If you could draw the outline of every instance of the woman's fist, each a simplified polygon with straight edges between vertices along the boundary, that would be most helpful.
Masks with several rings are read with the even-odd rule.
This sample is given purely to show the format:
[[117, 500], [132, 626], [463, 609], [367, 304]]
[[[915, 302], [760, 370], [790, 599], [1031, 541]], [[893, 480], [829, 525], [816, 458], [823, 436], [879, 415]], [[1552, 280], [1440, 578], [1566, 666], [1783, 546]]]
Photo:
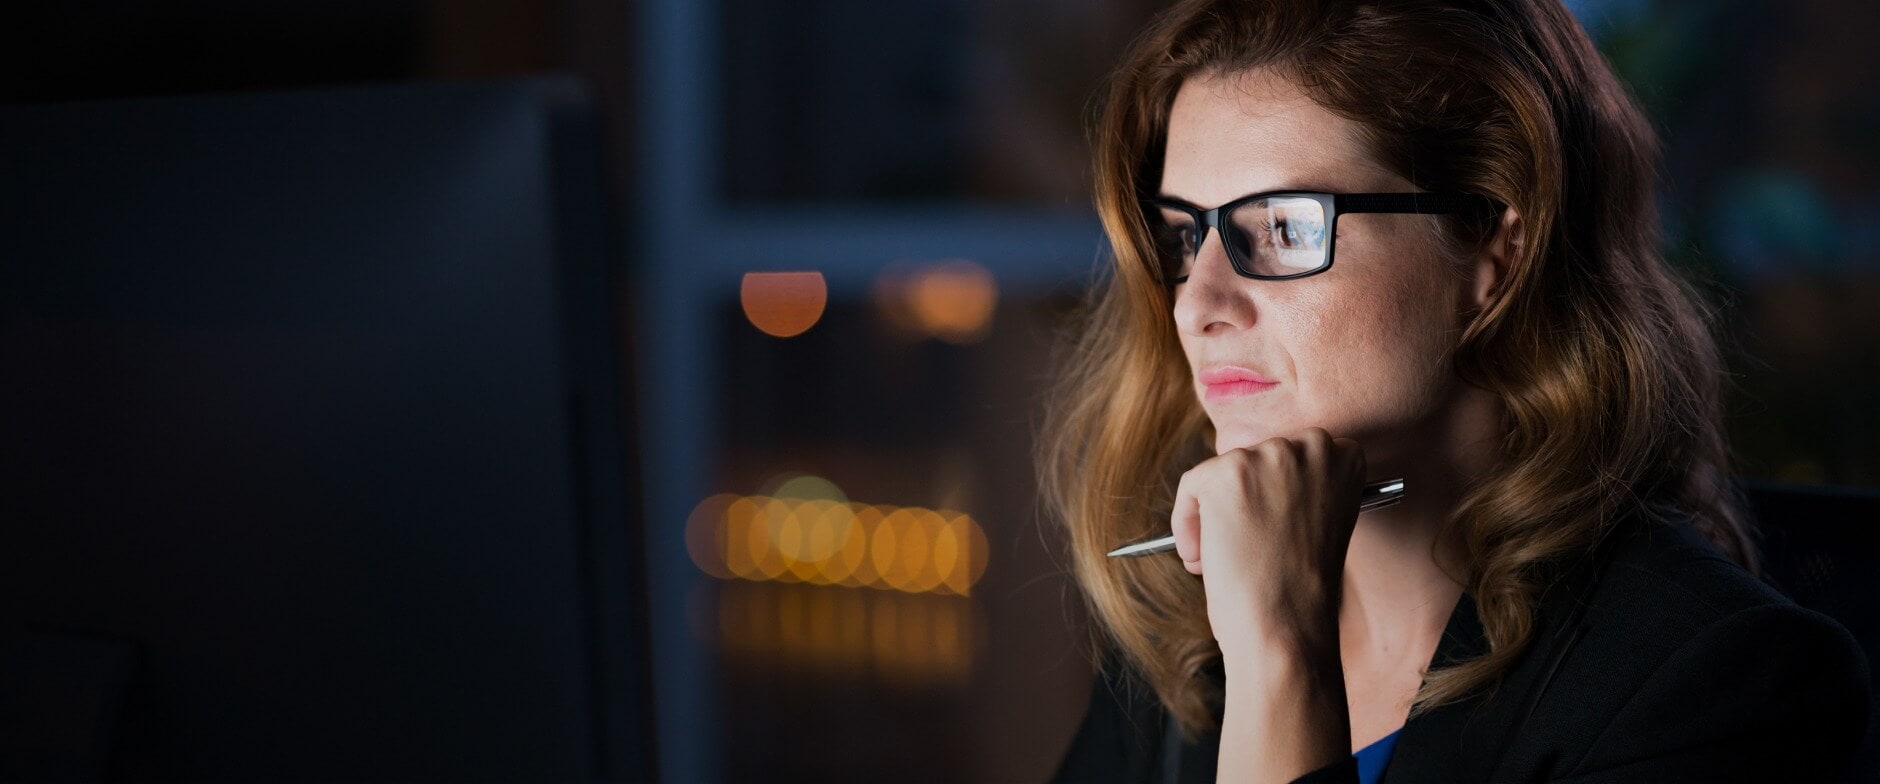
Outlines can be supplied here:
[[1232, 643], [1306, 621], [1300, 614], [1334, 612], [1365, 473], [1363, 449], [1351, 439], [1335, 439], [1322, 429], [1312, 428], [1290, 437], [1274, 437], [1251, 447], [1231, 450], [1203, 462], [1183, 474], [1178, 487], [1170, 526], [1186, 569], [1204, 577], [1210, 623], [1224, 650]]

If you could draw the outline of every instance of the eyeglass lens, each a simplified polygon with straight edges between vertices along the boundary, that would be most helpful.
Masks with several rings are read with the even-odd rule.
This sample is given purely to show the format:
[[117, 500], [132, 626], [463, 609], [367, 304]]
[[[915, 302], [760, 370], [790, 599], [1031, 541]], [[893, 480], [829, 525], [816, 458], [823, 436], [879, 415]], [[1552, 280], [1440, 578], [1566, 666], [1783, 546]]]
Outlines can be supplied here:
[[[1241, 274], [1265, 277], [1286, 277], [1314, 271], [1326, 266], [1329, 229], [1322, 203], [1314, 198], [1278, 196], [1238, 204], [1220, 221], [1224, 243]], [[1204, 241], [1204, 227], [1197, 227], [1193, 214], [1164, 205], [1157, 210], [1161, 225], [1154, 228], [1167, 279], [1177, 281], [1186, 278], [1192, 271], [1198, 248]]]

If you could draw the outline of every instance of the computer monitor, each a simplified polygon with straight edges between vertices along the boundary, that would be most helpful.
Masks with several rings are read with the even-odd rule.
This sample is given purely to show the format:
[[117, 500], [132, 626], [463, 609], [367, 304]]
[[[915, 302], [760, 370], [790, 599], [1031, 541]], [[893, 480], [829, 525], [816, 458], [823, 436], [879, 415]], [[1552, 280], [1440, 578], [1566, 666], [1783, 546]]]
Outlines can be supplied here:
[[617, 216], [608, 205], [595, 114], [577, 81], [553, 78], [504, 82], [382, 86], [0, 108], [0, 778], [246, 780], [647, 780], [654, 776], [637, 492], [617, 315]]

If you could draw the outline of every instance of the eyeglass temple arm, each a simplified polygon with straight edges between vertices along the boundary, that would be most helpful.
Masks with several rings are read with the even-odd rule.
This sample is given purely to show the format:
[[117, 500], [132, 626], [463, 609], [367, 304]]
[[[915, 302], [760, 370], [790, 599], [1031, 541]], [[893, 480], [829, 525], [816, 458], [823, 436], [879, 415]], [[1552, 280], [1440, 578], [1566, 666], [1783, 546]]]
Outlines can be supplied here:
[[1430, 193], [1362, 193], [1358, 194], [1339, 194], [1334, 196], [1334, 206], [1339, 213], [1384, 213], [1445, 214], [1493, 209], [1497, 206], [1491, 198], [1474, 194]]

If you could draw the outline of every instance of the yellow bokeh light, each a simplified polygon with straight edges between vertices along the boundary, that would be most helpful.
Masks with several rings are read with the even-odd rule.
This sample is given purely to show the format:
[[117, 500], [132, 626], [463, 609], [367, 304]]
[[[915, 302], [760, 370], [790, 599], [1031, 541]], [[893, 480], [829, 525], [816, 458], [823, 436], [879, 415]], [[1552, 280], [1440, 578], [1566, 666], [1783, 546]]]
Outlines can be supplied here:
[[905, 571], [900, 561], [899, 552], [912, 513], [905, 509], [894, 509], [883, 517], [876, 527], [871, 545], [871, 561], [879, 577], [879, 587], [900, 589], [905, 579]]
[[858, 535], [846, 544], [841, 557], [845, 565], [852, 564], [852, 570], [842, 584], [853, 587], [871, 587], [879, 584], [880, 576], [873, 563], [871, 545], [878, 535], [879, 524], [886, 514], [880, 508], [871, 505], [859, 504], [853, 506], [856, 516], [856, 531]]
[[939, 580], [933, 574], [932, 546], [941, 522], [937, 513], [924, 509], [910, 509], [906, 531], [900, 549], [900, 561], [904, 574], [903, 584], [897, 587], [910, 592], [926, 592]]
[[807, 500], [825, 499], [839, 503], [847, 503], [848, 499], [841, 489], [831, 481], [819, 476], [794, 473], [788, 473], [772, 479], [770, 483], [775, 486], [768, 494], [780, 498]]
[[701, 501], [688, 518], [685, 533], [688, 555], [701, 570], [719, 578], [876, 588], [906, 592], [967, 595], [982, 576], [988, 563], [985, 534], [970, 516], [956, 511], [855, 503], [828, 498], [808, 499], [718, 494]]
[[824, 518], [829, 521], [828, 530], [832, 540], [832, 554], [823, 564], [822, 577], [826, 583], [850, 586], [858, 584], [855, 580], [855, 570], [866, 551], [866, 538], [856, 505], [844, 504], [831, 510]]
[[821, 585], [838, 582], [853, 569], [840, 559], [844, 547], [856, 528], [855, 513], [848, 504], [827, 502], [821, 509], [810, 531], [808, 550], [814, 558], [816, 567], [814, 581]]
[[740, 288], [740, 301], [747, 319], [759, 330], [775, 337], [786, 338], [800, 334], [813, 326], [823, 313], [827, 302], [827, 287], [822, 273], [813, 271], [793, 272], [750, 272], [743, 276]]
[[788, 501], [779, 500], [775, 502], [783, 510], [776, 523], [772, 536], [772, 545], [784, 561], [786, 568], [800, 559], [804, 539], [803, 522], [799, 514], [802, 505]]
[[788, 573], [798, 579], [812, 582], [818, 571], [818, 566], [809, 546], [809, 541], [819, 510], [813, 504], [819, 502], [797, 503], [791, 502], [780, 532], [778, 544]]
[[753, 517], [750, 536], [750, 552], [760, 574], [767, 579], [786, 579], [787, 568], [778, 539], [790, 510], [790, 505], [778, 499], [766, 498], [760, 501], [758, 514]]
[[802, 558], [822, 565], [836, 555], [842, 537], [846, 535], [847, 528], [853, 525], [854, 514], [847, 504], [826, 500], [817, 500], [806, 503], [804, 515], [807, 525]]
[[739, 498], [729, 504], [724, 513], [722, 520], [724, 530], [723, 543], [724, 560], [727, 570], [735, 576], [746, 579], [762, 579], [750, 540], [759, 511], [758, 505], [750, 498]]

